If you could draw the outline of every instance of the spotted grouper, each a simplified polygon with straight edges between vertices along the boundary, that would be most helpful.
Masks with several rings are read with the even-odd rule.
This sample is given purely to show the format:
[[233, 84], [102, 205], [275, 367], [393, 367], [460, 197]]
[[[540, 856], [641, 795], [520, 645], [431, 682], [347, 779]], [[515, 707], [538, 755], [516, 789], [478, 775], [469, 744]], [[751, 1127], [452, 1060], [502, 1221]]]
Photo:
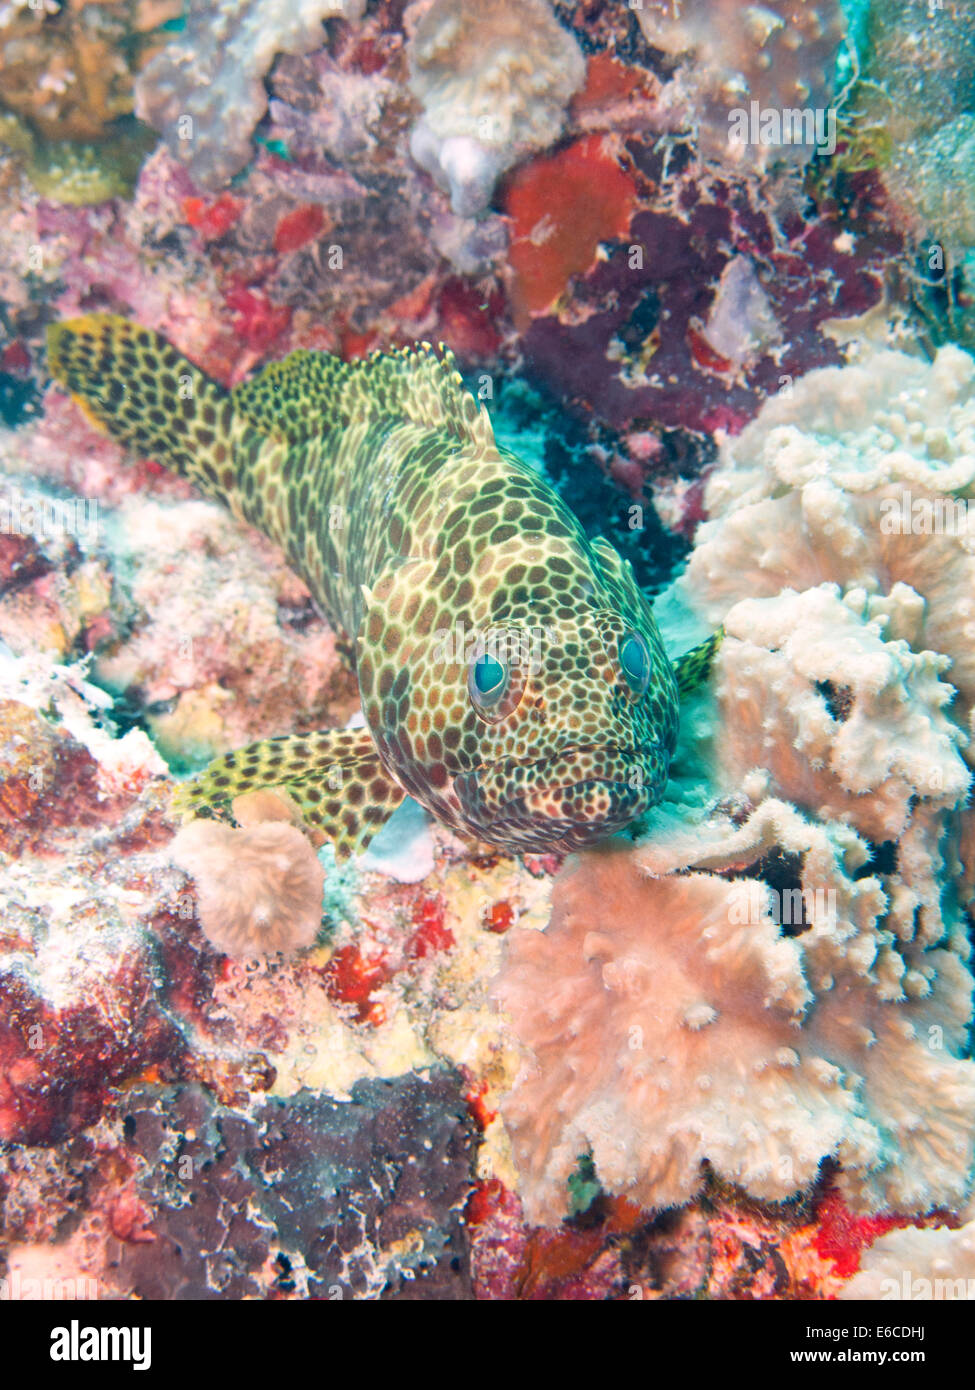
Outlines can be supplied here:
[[616, 550], [604, 539], [588, 540], [577, 520], [538, 473], [496, 442], [486, 410], [465, 390], [449, 351], [424, 344], [347, 363], [322, 352], [297, 351], [230, 391], [212, 380], [160, 336], [116, 316], [94, 315], [54, 325], [49, 331], [50, 370], [96, 422], [136, 455], [165, 463], [278, 543], [332, 625], [352, 639], [365, 728], [270, 738], [218, 759], [177, 793], [183, 809], [220, 808], [245, 790], [282, 788], [342, 854], [360, 849], [408, 793], [453, 829], [509, 851], [575, 849], [619, 831], [661, 797], [678, 734], [679, 695], [705, 677], [718, 635], [674, 662], [668, 658], [648, 600]]

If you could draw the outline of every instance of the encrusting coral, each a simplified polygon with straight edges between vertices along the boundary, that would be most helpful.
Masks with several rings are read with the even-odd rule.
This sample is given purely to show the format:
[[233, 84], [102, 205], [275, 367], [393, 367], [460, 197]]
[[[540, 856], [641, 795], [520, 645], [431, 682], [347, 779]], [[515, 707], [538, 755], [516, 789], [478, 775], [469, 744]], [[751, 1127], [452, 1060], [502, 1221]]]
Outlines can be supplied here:
[[507, 0], [437, 0], [419, 21], [408, 48], [412, 90], [425, 109], [411, 136], [411, 154], [450, 193], [454, 213], [472, 217], [488, 206], [498, 176], [520, 159], [553, 143], [563, 131], [569, 99], [585, 82], [586, 64], [578, 43], [556, 20], [546, 0], [522, 0], [515, 6]]
[[136, 113], [161, 133], [173, 155], [187, 165], [197, 183], [206, 188], [219, 188], [252, 159], [251, 134], [266, 110], [268, 98], [263, 78], [278, 53], [308, 53], [324, 43], [323, 19], [333, 18], [359, 19], [365, 7], [365, 0], [223, 0], [215, 7], [203, 0], [195, 0], [188, 13], [185, 29], [143, 69], [136, 84]]
[[[544, 933], [514, 929], [497, 991], [526, 1053], [516, 1085], [501, 1105], [520, 1171], [520, 1190], [529, 1220], [552, 1224], [566, 1213], [567, 1182], [582, 1154], [590, 1153], [601, 1185], [648, 1207], [667, 1207], [691, 1199], [703, 1182], [702, 1162], [765, 1200], [784, 1200], [815, 1180], [821, 1159], [834, 1154], [844, 1166], [840, 1182], [850, 1200], [864, 1209], [920, 1210], [964, 1196], [972, 1169], [975, 1065], [958, 1059], [970, 1017], [971, 976], [952, 951], [931, 951], [913, 961], [881, 924], [885, 901], [877, 878], [861, 876], [868, 848], [851, 830], [816, 827], [787, 804], [767, 799], [739, 829], [723, 817], [654, 838], [635, 853], [624, 847], [583, 855], [555, 884], [552, 921]], [[788, 894], [776, 897], [760, 876], [782, 855], [803, 864]], [[800, 931], [795, 937], [781, 932], [782, 912]]]
[[78, 0], [56, 5], [14, 0], [0, 9], [0, 68], [4, 73], [0, 106], [28, 120], [38, 135], [56, 141], [94, 141], [109, 133], [113, 121], [133, 111], [133, 79], [140, 64], [166, 38], [161, 27], [179, 19], [182, 0], [113, 0], [113, 4]]
[[584, 857], [556, 886], [553, 919], [545, 934], [512, 931], [497, 991], [525, 1053], [519, 1079], [502, 1107], [521, 1170], [523, 1199], [531, 1217], [551, 1223], [566, 1211], [566, 1180], [587, 1151], [604, 1186], [655, 1207], [688, 1199], [699, 1184], [701, 1160], [762, 1198], [783, 1199], [811, 1182], [823, 1157], [840, 1160], [840, 1187], [855, 1210], [918, 1213], [965, 1200], [972, 1181], [975, 1067], [966, 1057], [973, 991], [964, 908], [974, 877], [967, 755], [973, 698], [971, 599], [974, 560], [967, 504], [975, 479], [975, 362], [955, 349], [943, 349], [934, 363], [882, 352], [864, 364], [816, 372], [766, 405], [754, 423], [725, 445], [704, 497], [711, 519], [700, 527], [686, 574], [655, 605], [664, 633], [684, 642], [717, 621], [726, 627], [712, 689], [685, 713], [669, 801], [651, 814], [639, 849]]
[[143, 159], [155, 142], [154, 134], [136, 121], [124, 118], [115, 123], [109, 135], [99, 142], [80, 142], [65, 140], [49, 140], [36, 136], [25, 121], [12, 113], [0, 111], [0, 147], [9, 150], [20, 163], [39, 195], [69, 205], [84, 206], [131, 194]]
[[793, 143], [769, 128], [757, 141], [730, 141], [729, 114], [742, 109], [750, 114], [753, 101], [762, 113], [825, 111], [834, 95], [837, 53], [846, 28], [837, 0], [770, 0], [760, 7], [741, 0], [688, 0], [678, 6], [667, 0], [646, 0], [633, 8], [649, 44], [680, 62], [670, 99], [677, 107], [685, 106], [697, 129], [701, 154], [707, 157], [762, 168], [771, 159], [810, 159], [816, 142], [808, 138]]
[[975, 244], [975, 182], [971, 173], [975, 148], [975, 15], [967, 0], [937, 0], [924, 23], [918, 23], [916, 15], [895, 0], [872, 0], [862, 46], [861, 80], [851, 96], [851, 107], [858, 109], [861, 124], [881, 127], [884, 133], [880, 173], [889, 195], [892, 220], [903, 223], [918, 238], [927, 234], [958, 260]]
[[4, 73], [0, 102], [0, 152], [11, 150], [42, 197], [79, 206], [130, 194], [143, 157], [155, 142], [153, 133], [132, 119], [135, 72], [166, 39], [161, 26], [179, 19], [181, 0], [117, 0], [109, 5], [77, 0], [60, 6], [20, 2], [0, 9], [0, 68]]

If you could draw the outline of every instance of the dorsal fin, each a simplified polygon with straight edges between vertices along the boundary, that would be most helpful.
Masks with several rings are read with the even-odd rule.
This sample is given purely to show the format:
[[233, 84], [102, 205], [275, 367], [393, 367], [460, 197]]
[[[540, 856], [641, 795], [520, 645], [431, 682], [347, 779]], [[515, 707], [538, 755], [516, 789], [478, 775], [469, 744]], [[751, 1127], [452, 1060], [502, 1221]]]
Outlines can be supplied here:
[[362, 419], [407, 420], [430, 429], [451, 432], [461, 441], [488, 447], [494, 443], [489, 417], [464, 388], [452, 354], [441, 345], [439, 356], [428, 343], [400, 349], [348, 363], [322, 352], [299, 350], [270, 365], [233, 391], [234, 408], [258, 429], [296, 444], [328, 428], [342, 428]]

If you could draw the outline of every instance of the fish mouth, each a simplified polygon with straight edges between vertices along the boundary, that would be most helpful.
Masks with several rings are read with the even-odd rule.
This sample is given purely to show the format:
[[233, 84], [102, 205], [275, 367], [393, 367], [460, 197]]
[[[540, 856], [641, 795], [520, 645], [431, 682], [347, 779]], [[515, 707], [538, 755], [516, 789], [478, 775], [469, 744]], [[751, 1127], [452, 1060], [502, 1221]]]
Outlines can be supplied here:
[[485, 839], [495, 830], [507, 837], [515, 827], [549, 843], [584, 843], [617, 832], [658, 799], [666, 781], [668, 760], [658, 744], [638, 748], [607, 744], [580, 744], [565, 747], [550, 755], [533, 759], [509, 758], [483, 765], [454, 781], [454, 786], [468, 815]]

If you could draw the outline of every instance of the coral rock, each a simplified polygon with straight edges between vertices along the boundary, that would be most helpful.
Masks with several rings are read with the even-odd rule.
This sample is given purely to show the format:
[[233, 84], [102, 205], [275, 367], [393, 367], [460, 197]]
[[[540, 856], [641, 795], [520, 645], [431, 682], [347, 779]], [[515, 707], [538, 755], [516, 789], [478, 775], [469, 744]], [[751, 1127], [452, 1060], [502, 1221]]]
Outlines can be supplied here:
[[454, 213], [467, 217], [485, 210], [499, 175], [518, 160], [553, 143], [561, 134], [570, 97], [585, 83], [585, 61], [576, 40], [556, 21], [547, 0], [522, 0], [515, 6], [504, 0], [437, 0], [419, 21], [409, 47], [412, 90], [423, 104], [424, 114], [411, 135], [412, 156], [450, 193]]
[[252, 159], [251, 134], [267, 108], [267, 93], [263, 80], [277, 53], [306, 53], [323, 45], [322, 20], [338, 16], [354, 21], [362, 14], [365, 0], [221, 0], [216, 9], [204, 0], [197, 0], [190, 9], [184, 31], [144, 67], [136, 86], [136, 113], [162, 134], [172, 154], [188, 166], [197, 184], [217, 190]]

